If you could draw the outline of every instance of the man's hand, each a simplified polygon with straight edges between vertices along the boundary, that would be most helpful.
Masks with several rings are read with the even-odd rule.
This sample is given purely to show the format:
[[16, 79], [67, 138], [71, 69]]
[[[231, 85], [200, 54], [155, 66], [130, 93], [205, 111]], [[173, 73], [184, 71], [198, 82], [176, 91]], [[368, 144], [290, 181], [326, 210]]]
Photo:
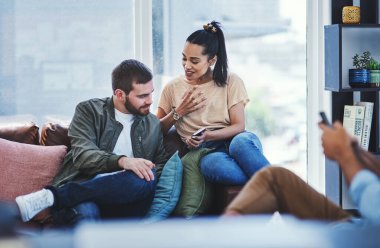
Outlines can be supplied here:
[[330, 159], [334, 160], [338, 162], [342, 159], [349, 153], [353, 153], [352, 149], [352, 145], [353, 139], [346, 131], [340, 122], [336, 121], [333, 125], [332, 128], [322, 123], [319, 123], [319, 127], [322, 129], [323, 133], [321, 138], [322, 140], [322, 144], [324, 151], [325, 155]]
[[121, 157], [118, 162], [119, 166], [124, 169], [133, 171], [137, 176], [148, 181], [154, 180], [154, 175], [152, 171], [152, 169], [156, 166], [151, 161], [141, 158], [137, 158]]
[[322, 139], [322, 147], [323, 145], [325, 155], [329, 158], [338, 162], [338, 164], [341, 168], [347, 180], [348, 184], [350, 184], [353, 178], [359, 171], [363, 169], [363, 165], [359, 162], [355, 154], [354, 155], [353, 144], [357, 141], [346, 132], [344, 128], [340, 122], [336, 121], [331, 128], [319, 122], [319, 127], [323, 130]]

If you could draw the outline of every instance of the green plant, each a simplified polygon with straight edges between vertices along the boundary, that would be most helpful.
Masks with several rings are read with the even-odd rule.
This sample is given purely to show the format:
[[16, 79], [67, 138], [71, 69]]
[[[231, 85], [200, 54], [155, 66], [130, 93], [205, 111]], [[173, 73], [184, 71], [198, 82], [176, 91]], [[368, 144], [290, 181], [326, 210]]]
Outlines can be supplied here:
[[356, 55], [352, 58], [353, 60], [353, 67], [354, 65], [356, 69], [368, 69], [370, 65], [370, 62], [372, 58], [370, 52], [368, 51], [364, 51], [362, 55], [354, 54]]
[[371, 58], [371, 59], [369, 63], [369, 69], [372, 70], [380, 70], [380, 63], [375, 60], [376, 59]]

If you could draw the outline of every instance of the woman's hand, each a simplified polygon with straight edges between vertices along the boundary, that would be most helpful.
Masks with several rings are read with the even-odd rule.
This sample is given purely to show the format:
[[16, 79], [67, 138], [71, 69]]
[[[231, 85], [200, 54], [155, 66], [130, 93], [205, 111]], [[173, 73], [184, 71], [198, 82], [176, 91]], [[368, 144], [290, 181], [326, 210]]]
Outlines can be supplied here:
[[197, 136], [193, 136], [189, 137], [186, 141], [186, 143], [189, 149], [195, 149], [199, 147], [202, 143], [206, 141], [207, 132], [208, 132], [207, 130], [203, 132], [202, 135]]
[[204, 107], [205, 105], [204, 101], [207, 99], [203, 96], [203, 92], [199, 91], [197, 91], [197, 87], [193, 87], [189, 89], [188, 89], [182, 97], [182, 102], [178, 105], [180, 106], [176, 106], [176, 111], [181, 117], [186, 115], [199, 109]]

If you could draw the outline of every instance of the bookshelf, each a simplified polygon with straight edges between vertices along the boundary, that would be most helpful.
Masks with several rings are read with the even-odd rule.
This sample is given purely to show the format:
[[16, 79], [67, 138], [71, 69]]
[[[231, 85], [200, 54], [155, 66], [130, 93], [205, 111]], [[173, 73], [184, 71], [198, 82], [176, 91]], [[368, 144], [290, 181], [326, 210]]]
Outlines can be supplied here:
[[[332, 92], [331, 120], [338, 120], [343, 121], [344, 105], [353, 105], [354, 102], [365, 101], [374, 103], [372, 124], [369, 147], [369, 151], [380, 156], [380, 132], [379, 95], [380, 87], [353, 88], [349, 85], [348, 74], [349, 68], [352, 68], [352, 58], [356, 53], [360, 54], [367, 50], [370, 51], [372, 56], [379, 60], [380, 58], [380, 46], [378, 42], [380, 39], [380, 26], [378, 23], [378, 0], [360, 0], [361, 16], [361, 24], [349, 25], [341, 23], [342, 15], [342, 8], [345, 6], [353, 5], [353, 1], [342, 0], [340, 1], [331, 1], [332, 21], [332, 25], [328, 25], [324, 27], [325, 43], [325, 89]], [[345, 209], [352, 209], [353, 207], [349, 199], [347, 199], [347, 189], [344, 184], [344, 179], [340, 169], [335, 162], [326, 159], [325, 171], [326, 185], [325, 191], [328, 198]]]
[[[348, 75], [348, 71], [352, 66], [352, 58], [356, 53], [360, 54], [368, 50], [374, 58], [380, 59], [380, 46], [378, 42], [380, 39], [380, 24], [352, 25], [334, 24], [325, 26], [325, 90], [333, 91], [333, 104], [332, 108], [333, 116], [332, 120], [338, 120], [343, 121], [344, 105], [351, 105], [355, 102], [362, 101], [374, 102], [374, 114], [379, 112], [379, 95], [380, 87], [352, 88], [349, 84]], [[380, 131], [378, 119], [379, 115], [375, 114], [372, 123], [372, 127], [369, 150], [376, 154], [380, 154]]]

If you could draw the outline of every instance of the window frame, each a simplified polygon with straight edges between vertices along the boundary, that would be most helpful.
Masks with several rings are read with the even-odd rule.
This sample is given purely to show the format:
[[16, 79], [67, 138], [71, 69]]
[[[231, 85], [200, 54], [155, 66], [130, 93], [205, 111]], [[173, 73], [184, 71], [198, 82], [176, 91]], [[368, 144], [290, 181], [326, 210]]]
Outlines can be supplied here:
[[307, 0], [307, 40], [307, 49], [306, 53], [307, 67], [307, 182], [318, 191], [325, 194], [325, 158], [321, 144], [320, 132], [311, 130], [318, 130], [317, 125], [319, 118], [318, 112], [322, 110], [326, 112], [328, 116], [331, 116], [331, 93], [324, 90], [324, 25], [331, 23], [331, 0], [325, 1], [319, 1]]

